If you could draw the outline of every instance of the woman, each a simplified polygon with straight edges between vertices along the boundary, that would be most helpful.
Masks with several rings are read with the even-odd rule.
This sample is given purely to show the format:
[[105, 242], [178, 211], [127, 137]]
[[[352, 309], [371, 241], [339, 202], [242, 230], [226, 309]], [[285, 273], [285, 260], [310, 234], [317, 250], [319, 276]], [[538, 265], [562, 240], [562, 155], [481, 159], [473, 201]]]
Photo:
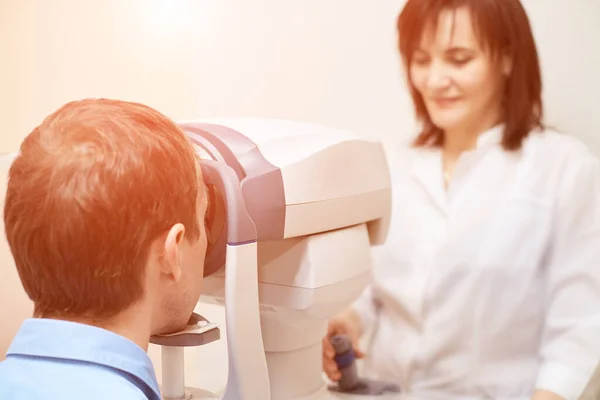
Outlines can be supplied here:
[[577, 399], [598, 365], [600, 353], [600, 169], [598, 161], [576, 139], [545, 128], [542, 122], [541, 76], [536, 47], [526, 13], [518, 0], [409, 0], [398, 18], [399, 46], [422, 131], [409, 151], [391, 163], [394, 190], [393, 215], [387, 243], [375, 253], [374, 281], [352, 308], [330, 321], [328, 336], [324, 339], [323, 368], [332, 380], [339, 379], [328, 338], [335, 334], [348, 334], [356, 344], [364, 331], [374, 332], [364, 369], [370, 376], [400, 384], [404, 392], [424, 400], [483, 399]]

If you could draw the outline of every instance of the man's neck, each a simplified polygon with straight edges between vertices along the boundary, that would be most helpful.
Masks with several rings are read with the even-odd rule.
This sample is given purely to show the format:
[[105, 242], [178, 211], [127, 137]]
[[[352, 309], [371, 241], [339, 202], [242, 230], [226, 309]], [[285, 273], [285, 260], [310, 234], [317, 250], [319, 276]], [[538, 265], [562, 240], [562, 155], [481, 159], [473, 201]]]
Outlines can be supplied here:
[[45, 318], [57, 319], [79, 323], [105, 329], [130, 340], [140, 346], [144, 351], [148, 351], [149, 340], [151, 333], [151, 323], [147, 313], [144, 312], [137, 307], [133, 307], [113, 317], [106, 319], [96, 319], [93, 317], [55, 317], [49, 316]]
[[114, 323], [110, 323], [106, 326], [99, 326], [105, 329], [122, 336], [130, 340], [140, 346], [144, 351], [148, 351], [149, 342], [150, 334], [151, 336], [150, 324], [136, 318], [131, 318], [131, 319], [116, 321]]

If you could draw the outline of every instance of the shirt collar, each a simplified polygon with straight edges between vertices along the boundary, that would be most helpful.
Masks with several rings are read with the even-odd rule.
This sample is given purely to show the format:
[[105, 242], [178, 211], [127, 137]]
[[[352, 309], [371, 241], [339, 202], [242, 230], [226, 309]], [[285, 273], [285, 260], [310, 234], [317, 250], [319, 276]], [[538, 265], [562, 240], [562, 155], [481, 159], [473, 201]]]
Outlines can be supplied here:
[[492, 145], [499, 144], [501, 141], [503, 136], [505, 125], [503, 124], [499, 124], [485, 131], [480, 134], [477, 140], [476, 147], [479, 148], [483, 147], [489, 144]]
[[[441, 149], [437, 148], [427, 148], [421, 150], [418, 157], [412, 162], [412, 174], [423, 184], [437, 206], [446, 213], [448, 205], [448, 197], [443, 183]], [[483, 132], [478, 136], [475, 148], [470, 153], [476, 157], [481, 157], [486, 153], [485, 149], [499, 144], [502, 139], [505, 125], [501, 123]]]
[[146, 352], [135, 343], [122, 336], [101, 328], [69, 321], [38, 318], [25, 320], [10, 346], [6, 355], [23, 355], [86, 362], [104, 366], [125, 372], [141, 380], [154, 394], [156, 399], [161, 398], [158, 384], [152, 362]]

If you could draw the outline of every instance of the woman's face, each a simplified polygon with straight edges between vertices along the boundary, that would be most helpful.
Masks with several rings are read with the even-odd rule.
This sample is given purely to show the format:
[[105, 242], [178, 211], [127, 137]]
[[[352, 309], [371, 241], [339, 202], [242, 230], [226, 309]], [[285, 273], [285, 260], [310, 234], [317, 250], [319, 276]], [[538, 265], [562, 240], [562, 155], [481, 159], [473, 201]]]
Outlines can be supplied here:
[[410, 67], [410, 80], [422, 97], [432, 122], [447, 133], [451, 133], [460, 130], [486, 129], [497, 123], [500, 116], [504, 77], [509, 71], [509, 66], [505, 61], [503, 65], [499, 65], [481, 47], [475, 34], [469, 11], [465, 8], [444, 11], [439, 17], [437, 29], [430, 28], [424, 32], [420, 45], [413, 55]]

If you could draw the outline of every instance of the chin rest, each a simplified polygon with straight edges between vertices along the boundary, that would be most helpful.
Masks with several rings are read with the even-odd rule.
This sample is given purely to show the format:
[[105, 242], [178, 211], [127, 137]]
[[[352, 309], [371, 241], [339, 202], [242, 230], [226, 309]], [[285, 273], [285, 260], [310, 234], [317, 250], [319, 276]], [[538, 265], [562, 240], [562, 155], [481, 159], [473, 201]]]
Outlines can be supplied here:
[[193, 313], [187, 325], [183, 330], [174, 333], [155, 335], [151, 336], [150, 343], [162, 346], [175, 347], [190, 347], [201, 346], [216, 341], [220, 339], [220, 330], [216, 323], [212, 323], [202, 316], [196, 313]]

